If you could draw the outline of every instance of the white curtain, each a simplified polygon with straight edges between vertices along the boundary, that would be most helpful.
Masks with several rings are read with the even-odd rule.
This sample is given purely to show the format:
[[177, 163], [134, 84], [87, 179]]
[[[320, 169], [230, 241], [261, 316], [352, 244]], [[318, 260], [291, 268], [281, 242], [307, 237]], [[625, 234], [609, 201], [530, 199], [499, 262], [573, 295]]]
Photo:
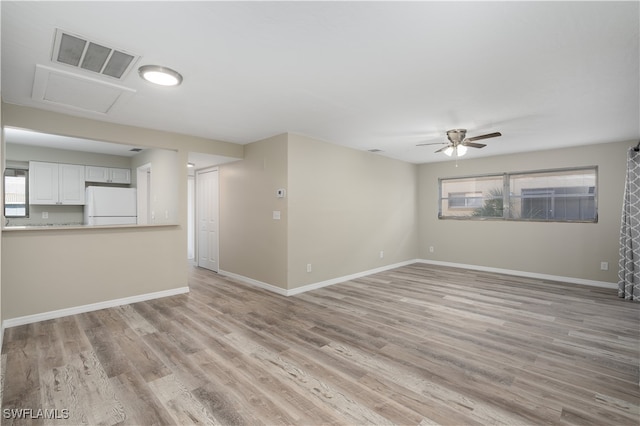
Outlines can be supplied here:
[[618, 275], [618, 296], [629, 300], [640, 301], [640, 153], [636, 147], [629, 150], [623, 205], [620, 238], [620, 255]]

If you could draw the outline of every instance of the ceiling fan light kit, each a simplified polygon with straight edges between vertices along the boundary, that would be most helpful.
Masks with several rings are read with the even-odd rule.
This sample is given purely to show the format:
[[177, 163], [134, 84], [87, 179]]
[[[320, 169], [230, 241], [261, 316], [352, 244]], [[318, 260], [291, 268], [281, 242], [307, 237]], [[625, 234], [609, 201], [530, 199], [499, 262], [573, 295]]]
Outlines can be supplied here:
[[455, 156], [459, 157], [464, 156], [467, 152], [467, 147], [463, 145], [459, 144], [459, 145], [455, 146], [455, 148], [452, 146], [448, 146], [443, 152], [443, 153], [448, 156], [452, 156], [455, 152]]

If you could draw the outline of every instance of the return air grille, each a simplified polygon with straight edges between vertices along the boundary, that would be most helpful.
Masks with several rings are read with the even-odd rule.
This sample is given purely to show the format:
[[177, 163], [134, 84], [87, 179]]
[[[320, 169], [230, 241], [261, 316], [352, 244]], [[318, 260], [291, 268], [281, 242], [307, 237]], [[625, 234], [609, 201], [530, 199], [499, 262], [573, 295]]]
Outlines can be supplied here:
[[139, 57], [123, 50], [109, 47], [97, 42], [89, 40], [88, 38], [57, 29], [55, 34], [54, 47], [52, 58], [54, 62], [60, 63], [94, 72], [121, 80], [126, 76]]

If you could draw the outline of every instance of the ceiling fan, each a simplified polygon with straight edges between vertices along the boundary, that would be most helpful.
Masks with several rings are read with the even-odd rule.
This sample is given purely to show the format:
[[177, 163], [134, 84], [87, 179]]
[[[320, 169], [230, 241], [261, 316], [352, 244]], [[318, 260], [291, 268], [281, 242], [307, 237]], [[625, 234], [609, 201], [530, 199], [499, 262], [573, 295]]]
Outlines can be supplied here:
[[451, 156], [455, 153], [459, 157], [467, 153], [467, 147], [482, 148], [486, 146], [486, 144], [474, 143], [474, 141], [496, 137], [502, 136], [501, 132], [496, 132], [469, 138], [466, 138], [466, 129], [453, 129], [446, 132], [449, 142], [441, 142], [421, 143], [416, 145], [419, 146], [446, 144], [446, 146], [434, 152], [443, 152], [446, 156]]

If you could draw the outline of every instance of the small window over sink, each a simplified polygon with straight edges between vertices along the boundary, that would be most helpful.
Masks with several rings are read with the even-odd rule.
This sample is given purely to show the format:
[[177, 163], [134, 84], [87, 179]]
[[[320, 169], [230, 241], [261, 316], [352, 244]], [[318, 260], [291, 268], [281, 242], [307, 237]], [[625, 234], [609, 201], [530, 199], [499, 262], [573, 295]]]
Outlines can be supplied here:
[[28, 190], [28, 170], [13, 168], [6, 168], [4, 178], [4, 213], [6, 218], [25, 218], [29, 217]]

